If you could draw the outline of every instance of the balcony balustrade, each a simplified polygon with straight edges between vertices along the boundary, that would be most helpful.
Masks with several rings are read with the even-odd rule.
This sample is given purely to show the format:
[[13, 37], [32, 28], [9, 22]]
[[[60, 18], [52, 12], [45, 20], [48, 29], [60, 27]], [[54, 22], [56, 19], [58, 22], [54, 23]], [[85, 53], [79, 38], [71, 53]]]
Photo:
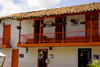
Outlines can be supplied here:
[[74, 31], [62, 32], [48, 33], [43, 33], [39, 34], [41, 33], [31, 34], [22, 34], [20, 37], [21, 41], [20, 39], [21, 44], [31, 44], [46, 43], [62, 43], [77, 42], [91, 42], [89, 41], [95, 42], [99, 42], [100, 40], [100, 30], [93, 30], [91, 35], [91, 31], [89, 30], [87, 31]]

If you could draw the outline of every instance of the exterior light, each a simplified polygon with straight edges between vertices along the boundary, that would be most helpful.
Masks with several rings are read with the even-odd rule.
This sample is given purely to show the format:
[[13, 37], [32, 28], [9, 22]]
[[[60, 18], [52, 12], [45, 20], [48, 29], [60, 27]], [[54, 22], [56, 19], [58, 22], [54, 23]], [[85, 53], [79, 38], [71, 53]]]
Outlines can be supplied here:
[[29, 50], [27, 46], [25, 50], [26, 50], [26, 53], [28, 53], [28, 49]]
[[0, 18], [0, 22], [1, 24], [1, 20]]
[[4, 28], [5, 24], [5, 23], [2, 24]]
[[49, 47], [49, 50], [52, 50], [52, 47]]

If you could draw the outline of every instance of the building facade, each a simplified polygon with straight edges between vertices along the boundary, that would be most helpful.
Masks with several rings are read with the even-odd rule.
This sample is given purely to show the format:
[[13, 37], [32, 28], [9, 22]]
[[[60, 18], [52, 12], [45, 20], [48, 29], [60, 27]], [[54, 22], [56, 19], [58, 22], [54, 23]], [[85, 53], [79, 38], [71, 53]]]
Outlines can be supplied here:
[[[2, 46], [1, 52], [7, 55], [6, 60], [4, 64], [4, 67], [83, 67], [81, 66], [86, 67], [86, 65], [96, 59], [100, 62], [100, 58], [99, 60], [100, 54], [100, 11], [100, 3], [89, 3], [91, 4], [86, 4], [68, 7], [56, 8], [52, 9], [48, 9], [39, 11], [35, 11], [23, 13], [8, 15], [9, 16], [0, 17], [0, 42], [2, 42]], [[1, 60], [0, 60], [1, 63], [3, 61]]]

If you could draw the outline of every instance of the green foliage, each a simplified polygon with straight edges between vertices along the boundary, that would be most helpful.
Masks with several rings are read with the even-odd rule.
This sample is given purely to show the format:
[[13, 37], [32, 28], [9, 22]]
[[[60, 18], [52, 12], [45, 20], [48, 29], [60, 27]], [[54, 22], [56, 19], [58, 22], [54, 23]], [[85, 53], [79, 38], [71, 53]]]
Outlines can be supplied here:
[[38, 27], [38, 25], [36, 24], [31, 25], [34, 27]]
[[72, 19], [69, 21], [74, 22], [77, 20], [72, 18], [70, 18]]
[[40, 25], [42, 26], [40, 27], [46, 27], [46, 24], [44, 23]]
[[44, 34], [43, 39], [47, 39], [47, 35], [46, 37]]
[[80, 24], [85, 24], [86, 22], [85, 21], [81, 21]]
[[54, 26], [56, 25], [56, 23], [52, 23], [49, 25]]
[[100, 67], [99, 62], [96, 60], [94, 60], [93, 63], [87, 65], [87, 66], [92, 67]]
[[91, 19], [97, 19], [97, 16], [92, 16]]
[[65, 22], [60, 22], [60, 25], [64, 25], [68, 23]]

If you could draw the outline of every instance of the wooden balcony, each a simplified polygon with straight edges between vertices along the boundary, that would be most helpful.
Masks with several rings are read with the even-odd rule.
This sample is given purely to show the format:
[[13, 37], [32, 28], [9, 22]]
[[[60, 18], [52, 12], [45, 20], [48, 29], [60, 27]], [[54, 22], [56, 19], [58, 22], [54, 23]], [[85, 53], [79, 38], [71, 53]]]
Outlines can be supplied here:
[[1, 47], [2, 48], [11, 48], [10, 43], [10, 38], [4, 37], [5, 38], [0, 38], [0, 43], [2, 44]]
[[92, 32], [88, 30], [89, 31], [75, 31], [63, 32], [49, 33], [44, 33], [38, 34], [40, 33], [34, 34], [22, 34], [20, 37], [20, 44], [16, 45], [19, 47], [37, 47], [46, 46], [44, 47], [53, 46], [100, 46], [100, 30], [93, 30]]

